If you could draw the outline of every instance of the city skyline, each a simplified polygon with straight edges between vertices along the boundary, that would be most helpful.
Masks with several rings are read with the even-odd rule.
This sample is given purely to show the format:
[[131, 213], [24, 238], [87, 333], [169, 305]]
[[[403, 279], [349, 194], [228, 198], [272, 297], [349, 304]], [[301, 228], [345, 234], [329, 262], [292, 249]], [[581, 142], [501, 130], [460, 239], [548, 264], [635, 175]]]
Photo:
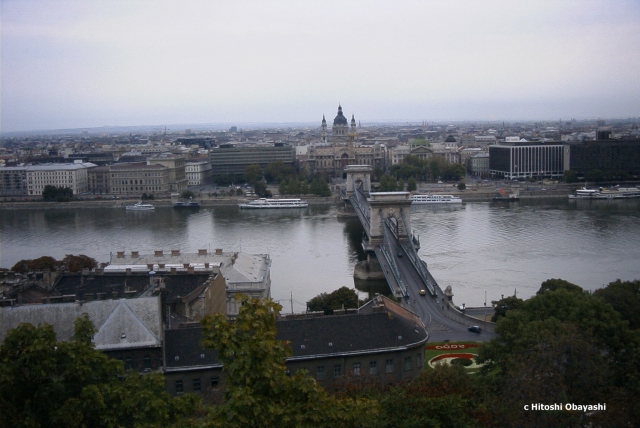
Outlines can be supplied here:
[[305, 3], [278, 1], [261, 4], [246, 2], [87, 2], [11, 1], [2, 1], [1, 132], [144, 125], [216, 123], [320, 123], [323, 113], [330, 121], [341, 102], [346, 115], [368, 122], [468, 121], [602, 119], [640, 117], [640, 82], [634, 74], [640, 69], [640, 53], [634, 44], [640, 37], [640, 5], [634, 1], [604, 2], [529, 2], [522, 4], [500, 1], [481, 2], [339, 2]]

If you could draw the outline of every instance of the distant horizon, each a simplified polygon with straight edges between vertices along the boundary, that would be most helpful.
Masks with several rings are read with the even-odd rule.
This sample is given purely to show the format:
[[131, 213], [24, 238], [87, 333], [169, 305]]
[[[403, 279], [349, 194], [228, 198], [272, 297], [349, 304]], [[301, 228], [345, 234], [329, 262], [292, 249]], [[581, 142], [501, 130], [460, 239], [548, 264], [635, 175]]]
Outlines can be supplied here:
[[[207, 128], [213, 131], [227, 131], [231, 127], [236, 126], [240, 132], [240, 129], [250, 131], [261, 129], [290, 128], [298, 128], [307, 127], [320, 128], [322, 120], [317, 121], [284, 121], [280, 122], [266, 121], [223, 122], [173, 123], [146, 125], [107, 125], [87, 127], [41, 129], [8, 131], [0, 133], [0, 137], [5, 138], [13, 136], [44, 133], [44, 134], [94, 132], [110, 132], [118, 132], [114, 129], [131, 129], [143, 129], [148, 130], [156, 128], [162, 132], [166, 126], [167, 134], [176, 134], [183, 133], [189, 129], [200, 132]], [[426, 121], [429, 126], [440, 126], [444, 124], [463, 124], [468, 123], [491, 124], [535, 123], [539, 122], [550, 123], [568, 122], [574, 119], [579, 122], [600, 120], [609, 121], [629, 121], [640, 120], [640, 115], [630, 117], [586, 117], [554, 118], [518, 119], [465, 119], [428, 121], [430, 120], [398, 120], [388, 119], [359, 121], [363, 127], [392, 125], [397, 126], [407, 125], [414, 126], [421, 126]], [[327, 119], [328, 126], [332, 127], [332, 120]]]

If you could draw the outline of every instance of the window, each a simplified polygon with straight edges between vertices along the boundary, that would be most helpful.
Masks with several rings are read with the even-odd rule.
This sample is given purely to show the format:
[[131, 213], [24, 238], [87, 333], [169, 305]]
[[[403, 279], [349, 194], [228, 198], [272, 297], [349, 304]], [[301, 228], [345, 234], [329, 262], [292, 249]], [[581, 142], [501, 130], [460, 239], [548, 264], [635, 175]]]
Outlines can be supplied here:
[[151, 370], [152, 366], [151, 360], [150, 356], [146, 355], [144, 357], [144, 370], [147, 371]]
[[339, 364], [335, 365], [334, 366], [334, 378], [336, 378], [341, 376], [341, 365]]
[[133, 370], [133, 362], [131, 357], [127, 357], [125, 360], [125, 370]]
[[369, 374], [372, 375], [377, 375], [377, 361], [370, 361], [370, 367]]
[[215, 377], [211, 377], [211, 386], [213, 389], [217, 389], [219, 384], [219, 377], [217, 376], [213, 376]]
[[192, 380], [193, 386], [193, 391], [201, 391], [201, 383], [200, 378], [196, 378]]
[[393, 359], [387, 359], [386, 361], [386, 365], [385, 372], [388, 373], [392, 373], [394, 370], [394, 366]]
[[355, 376], [359, 376], [360, 374], [360, 370], [361, 364], [359, 363], [353, 363], [353, 375]]
[[404, 370], [407, 371], [412, 370], [412, 366], [411, 357], [406, 357], [404, 360]]
[[175, 383], [175, 390], [176, 394], [181, 394], [184, 392], [183, 387], [183, 381], [181, 380], [176, 380]]
[[416, 364], [418, 368], [421, 368], [423, 365], [423, 360], [422, 353], [418, 353], [417, 356], [417, 362]]
[[319, 380], [323, 380], [325, 379], [324, 370], [324, 366], [317, 366], [317, 370], [316, 379]]

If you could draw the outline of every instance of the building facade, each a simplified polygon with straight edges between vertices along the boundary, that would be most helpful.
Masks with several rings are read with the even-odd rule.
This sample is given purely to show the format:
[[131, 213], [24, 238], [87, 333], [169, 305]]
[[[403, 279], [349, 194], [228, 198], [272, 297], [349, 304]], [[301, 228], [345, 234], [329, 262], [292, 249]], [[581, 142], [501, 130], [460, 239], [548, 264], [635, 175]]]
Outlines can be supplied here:
[[112, 195], [141, 195], [145, 192], [147, 195], [156, 194], [162, 194], [169, 191], [169, 171], [167, 167], [157, 164], [148, 164], [144, 162], [138, 162], [134, 163], [126, 163], [113, 165], [109, 167], [109, 190]]
[[599, 170], [605, 173], [625, 173], [631, 175], [640, 175], [640, 140], [597, 140], [593, 141], [564, 142], [564, 169], [573, 171], [579, 174], [583, 174], [593, 170]]
[[185, 163], [185, 170], [189, 186], [198, 186], [203, 185], [210, 184], [212, 180], [212, 168], [210, 162], [206, 161], [189, 161]]
[[564, 175], [564, 146], [556, 143], [550, 144], [545, 144], [526, 142], [512, 143], [505, 143], [493, 145], [489, 147], [489, 173], [494, 176], [501, 177], [508, 179], [515, 179], [541, 176], [548, 177], [560, 177]]
[[167, 168], [168, 172], [168, 187], [170, 192], [180, 192], [186, 188], [188, 184], [188, 180], [186, 176], [185, 163], [185, 158], [182, 156], [176, 155], [169, 153], [163, 153], [152, 157], [147, 160], [147, 165], [161, 165]]
[[88, 192], [89, 188], [88, 169], [96, 166], [95, 164], [87, 163], [75, 163], [71, 164], [53, 164], [29, 166], [25, 167], [28, 192], [28, 195], [42, 195], [44, 188], [48, 185], [57, 187], [70, 188], [74, 195]]
[[286, 166], [293, 167], [295, 160], [295, 147], [281, 143], [274, 143], [276, 144], [265, 146], [236, 146], [229, 144], [224, 144], [217, 148], [211, 149], [209, 153], [209, 159], [212, 169], [212, 173], [213, 177], [229, 175], [239, 177], [243, 175], [247, 166], [254, 164], [258, 165], [264, 169], [267, 164], [280, 161]]

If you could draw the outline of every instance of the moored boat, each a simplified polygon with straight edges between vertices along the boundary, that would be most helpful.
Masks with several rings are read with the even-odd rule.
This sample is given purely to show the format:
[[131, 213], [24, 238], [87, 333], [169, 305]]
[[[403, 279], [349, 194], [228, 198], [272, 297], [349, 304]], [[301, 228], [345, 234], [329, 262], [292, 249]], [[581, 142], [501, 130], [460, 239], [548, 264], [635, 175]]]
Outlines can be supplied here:
[[143, 201], [139, 201], [135, 204], [126, 206], [126, 210], [137, 211], [146, 211], [153, 210], [155, 209], [154, 205], [146, 203], [141, 202]]
[[430, 195], [411, 195], [411, 199], [413, 204], [451, 204], [462, 203], [462, 199], [460, 197], [452, 195], [443, 195], [434, 194]]
[[247, 203], [242, 203], [238, 205], [242, 209], [266, 209], [299, 208], [304, 208], [308, 207], [308, 202], [300, 199], [273, 199], [259, 198], [261, 199], [254, 200]]

